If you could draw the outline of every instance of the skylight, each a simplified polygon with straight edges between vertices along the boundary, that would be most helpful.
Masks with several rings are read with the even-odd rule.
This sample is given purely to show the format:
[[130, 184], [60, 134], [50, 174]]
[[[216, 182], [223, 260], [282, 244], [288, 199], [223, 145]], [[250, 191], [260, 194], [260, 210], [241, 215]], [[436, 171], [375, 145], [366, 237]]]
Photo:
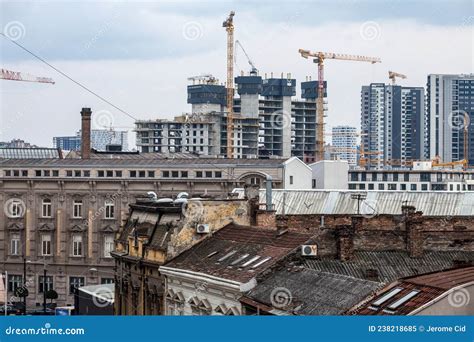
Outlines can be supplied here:
[[207, 258], [210, 258], [218, 253], [218, 251], [215, 251], [213, 252], [208, 255], [207, 254]]
[[408, 301], [415, 296], [421, 291], [418, 290], [413, 290], [406, 295], [395, 302], [388, 306], [389, 309], [396, 309], [400, 306]]
[[258, 267], [271, 259], [271, 257], [267, 257], [257, 263], [250, 268], [254, 269]]
[[231, 265], [235, 265], [247, 258], [249, 255], [250, 254], [245, 254], [243, 255], [231, 263]]
[[241, 267], [246, 267], [248, 266], [255, 261], [261, 258], [259, 257], [261, 256], [256, 256], [252, 258], [243, 264], [242, 265]]
[[388, 300], [393, 297], [397, 294], [403, 290], [400, 288], [396, 288], [394, 289], [393, 289], [381, 297], [377, 300], [372, 303], [372, 305], [377, 306], [379, 306]]
[[230, 252], [225, 255], [219, 259], [218, 258], [218, 262], [221, 262], [225, 260], [236, 253], [238, 251], [234, 250]]

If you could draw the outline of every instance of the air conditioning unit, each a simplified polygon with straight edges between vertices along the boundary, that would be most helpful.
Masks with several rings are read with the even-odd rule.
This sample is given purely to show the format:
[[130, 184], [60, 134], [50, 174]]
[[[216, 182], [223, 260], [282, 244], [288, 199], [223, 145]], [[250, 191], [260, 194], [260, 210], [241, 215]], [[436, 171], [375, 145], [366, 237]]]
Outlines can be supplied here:
[[301, 249], [301, 252], [302, 256], [317, 256], [317, 245], [303, 245]]
[[205, 234], [210, 232], [209, 224], [198, 224], [196, 227], [196, 232], [200, 234]]

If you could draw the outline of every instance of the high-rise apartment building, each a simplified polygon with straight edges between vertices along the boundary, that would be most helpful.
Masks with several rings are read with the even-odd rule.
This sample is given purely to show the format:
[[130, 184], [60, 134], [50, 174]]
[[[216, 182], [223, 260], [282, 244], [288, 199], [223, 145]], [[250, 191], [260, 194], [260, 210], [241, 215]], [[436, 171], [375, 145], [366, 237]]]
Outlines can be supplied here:
[[332, 128], [332, 150], [334, 155], [340, 160], [344, 160], [348, 161], [349, 166], [352, 167], [356, 166], [357, 162], [357, 131], [356, 127], [341, 125]]
[[[302, 99], [295, 99], [296, 91], [296, 80], [290, 76], [278, 78], [263, 78], [254, 72], [248, 75], [235, 77], [237, 95], [234, 101], [234, 155], [238, 158], [268, 158], [272, 156], [288, 157], [295, 156], [307, 162], [314, 162], [315, 148], [317, 81], [301, 82]], [[136, 121], [137, 148], [143, 152], [195, 152], [204, 154], [225, 156], [227, 143], [226, 106], [225, 86], [217, 84], [214, 79], [211, 83], [206, 81], [188, 86], [188, 101], [192, 106], [192, 114], [180, 116], [172, 120]], [[172, 130], [176, 131], [171, 136], [168, 132]]]
[[[443, 162], [450, 162], [464, 159], [468, 159], [472, 165], [474, 158], [474, 133], [471, 122], [474, 118], [474, 74], [466, 75], [429, 74], [427, 81], [427, 128], [428, 132], [427, 137], [426, 151], [430, 159], [439, 156]], [[465, 151], [464, 144], [465, 127], [467, 128], [468, 142], [467, 147], [469, 151]]]
[[[123, 152], [128, 150], [128, 131], [120, 131], [104, 129], [91, 129], [91, 147], [98, 151], [107, 151], [107, 146], [114, 145], [120, 145]], [[75, 150], [77, 151], [81, 149], [81, 130], [79, 130], [75, 136], [71, 136], [53, 137], [53, 146], [56, 148], [60, 148], [64, 150]]]
[[425, 151], [426, 127], [424, 89], [420, 87], [406, 87], [395, 85], [386, 85], [382, 83], [374, 83], [362, 87], [361, 96], [361, 125], [362, 129], [361, 144], [366, 162], [366, 166], [370, 168], [397, 167], [403, 167], [409, 165], [412, 160], [422, 160], [426, 158]]

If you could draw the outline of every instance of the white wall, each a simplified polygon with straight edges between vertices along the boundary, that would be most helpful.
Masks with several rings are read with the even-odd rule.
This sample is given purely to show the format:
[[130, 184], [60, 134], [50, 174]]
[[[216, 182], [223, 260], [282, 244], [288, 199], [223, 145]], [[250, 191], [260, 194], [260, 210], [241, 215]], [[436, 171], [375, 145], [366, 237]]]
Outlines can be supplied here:
[[284, 174], [284, 180], [283, 189], [311, 189], [312, 176], [312, 172], [311, 168], [302, 161], [296, 157], [292, 157], [284, 163], [285, 167]]
[[341, 160], [324, 160], [311, 164], [310, 167], [312, 170], [312, 180], [314, 180], [313, 184], [316, 185], [312, 188], [319, 189], [344, 190], [348, 189], [348, 176], [349, 166], [347, 161]]

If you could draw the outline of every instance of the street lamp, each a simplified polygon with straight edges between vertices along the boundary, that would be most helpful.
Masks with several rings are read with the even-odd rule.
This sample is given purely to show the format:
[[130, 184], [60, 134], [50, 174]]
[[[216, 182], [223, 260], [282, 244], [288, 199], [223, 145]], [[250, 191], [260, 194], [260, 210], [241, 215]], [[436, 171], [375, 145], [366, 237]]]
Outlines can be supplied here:
[[27, 287], [26, 279], [27, 275], [27, 263], [31, 263], [31, 261], [30, 260], [26, 260], [26, 257], [24, 257], [23, 260], [23, 292], [24, 296], [23, 299], [23, 303], [24, 307], [23, 308], [23, 314], [26, 315], [27, 309], [26, 295]]

